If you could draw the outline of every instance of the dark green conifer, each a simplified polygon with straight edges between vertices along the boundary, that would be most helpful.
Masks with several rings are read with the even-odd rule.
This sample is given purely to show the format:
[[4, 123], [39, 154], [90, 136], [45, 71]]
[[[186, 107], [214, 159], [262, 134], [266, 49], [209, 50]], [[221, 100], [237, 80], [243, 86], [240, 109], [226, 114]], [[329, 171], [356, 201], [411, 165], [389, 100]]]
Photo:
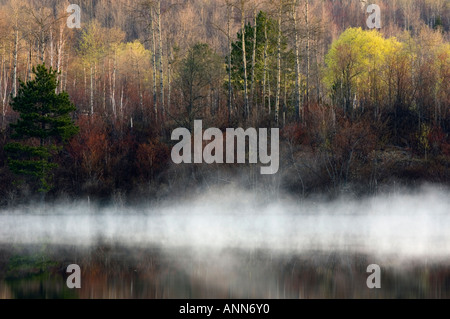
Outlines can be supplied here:
[[47, 69], [44, 64], [36, 66], [33, 70], [35, 79], [27, 82], [20, 81], [20, 88], [16, 97], [12, 99], [11, 108], [20, 114], [17, 123], [10, 125], [13, 131], [12, 137], [15, 141], [6, 145], [5, 149], [8, 155], [8, 163], [10, 170], [16, 174], [30, 177], [38, 182], [38, 191], [46, 193], [52, 188], [52, 170], [58, 166], [54, 161], [54, 156], [58, 154], [65, 142], [78, 133], [78, 128], [72, 120], [70, 113], [76, 110], [75, 106], [71, 102], [66, 92], [56, 93], [56, 89], [58, 85], [57, 72], [51, 68]]

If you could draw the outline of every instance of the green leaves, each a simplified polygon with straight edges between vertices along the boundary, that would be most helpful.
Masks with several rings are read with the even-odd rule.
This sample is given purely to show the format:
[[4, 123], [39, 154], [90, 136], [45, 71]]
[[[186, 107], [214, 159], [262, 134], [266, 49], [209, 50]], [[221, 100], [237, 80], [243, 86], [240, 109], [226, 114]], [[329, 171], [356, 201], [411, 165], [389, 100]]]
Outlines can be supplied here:
[[180, 88], [183, 93], [184, 100], [184, 104], [186, 112], [184, 112], [187, 117], [187, 121], [186, 126], [190, 126], [194, 118], [201, 112], [203, 103], [210, 93], [210, 90], [219, 87], [223, 79], [223, 65], [219, 56], [205, 43], [197, 43], [190, 48], [186, 56], [180, 62], [180, 66], [176, 81], [176, 85]]
[[[264, 68], [265, 28], [267, 32], [268, 51], [267, 56], [269, 64], [275, 64], [275, 59], [272, 58], [276, 55], [278, 27], [276, 21], [270, 18], [266, 12], [261, 11], [257, 16], [256, 23], [256, 40], [255, 73], [256, 81], [262, 81]], [[237, 33], [237, 40], [232, 43], [231, 62], [232, 60], [232, 81], [234, 86], [242, 90], [244, 83], [243, 59], [242, 54], [242, 30]], [[245, 27], [245, 45], [247, 49], [246, 55], [247, 67], [247, 75], [249, 82], [250, 80], [252, 72], [252, 61], [254, 33], [254, 27], [249, 22]], [[284, 53], [287, 48], [287, 41], [286, 37], [282, 37], [282, 52]], [[271, 65], [270, 68], [275, 69], [275, 65]]]
[[56, 94], [57, 80], [57, 72], [42, 65], [38, 65], [33, 71], [36, 79], [25, 83], [20, 81], [20, 88], [17, 96], [13, 98], [11, 106], [20, 116], [17, 123], [10, 125], [13, 130], [12, 138], [17, 141], [6, 145], [5, 150], [8, 155], [8, 166], [15, 174], [29, 176], [39, 181], [39, 192], [48, 192], [51, 188], [51, 171], [58, 166], [52, 161], [65, 142], [78, 133], [78, 127], [73, 124], [70, 113], [76, 110], [75, 106], [70, 102], [67, 92]]

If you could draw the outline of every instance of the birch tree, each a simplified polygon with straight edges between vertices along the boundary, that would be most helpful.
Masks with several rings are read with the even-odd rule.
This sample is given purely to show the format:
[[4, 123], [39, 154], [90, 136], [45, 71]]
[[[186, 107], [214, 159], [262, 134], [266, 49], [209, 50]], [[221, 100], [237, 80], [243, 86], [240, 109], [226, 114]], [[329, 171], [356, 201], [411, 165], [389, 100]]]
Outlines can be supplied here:
[[251, 85], [251, 91], [250, 89], [251, 95], [251, 102], [252, 104], [250, 108], [252, 111], [255, 107], [255, 79], [256, 59], [256, 54], [257, 34], [258, 29], [257, 22], [257, 9], [255, 4], [253, 12], [253, 25], [254, 23], [253, 30], [253, 38], [252, 59], [252, 64]]
[[156, 47], [156, 40], [154, 23], [154, 16], [153, 7], [149, 7], [150, 13], [150, 33], [152, 57], [153, 80], [153, 91], [152, 91], [155, 120], [158, 121], [158, 114], [157, 93], [157, 80]]
[[90, 69], [89, 70], [90, 80], [90, 86], [89, 111], [92, 116], [94, 113], [94, 89], [95, 71], [96, 65], [100, 59], [103, 55], [105, 50], [104, 35], [107, 31], [101, 27], [97, 21], [94, 21], [89, 24], [87, 28], [83, 31], [79, 50], [86, 68]]
[[244, 119], [247, 119], [249, 115], [248, 91], [248, 86], [247, 67], [247, 63], [245, 37], [245, 23], [246, 5], [248, 1], [249, 0], [239, 0], [239, 7], [241, 14], [241, 30], [242, 52], [243, 67], [244, 93]]
[[160, 84], [160, 99], [162, 114], [162, 120], [164, 124], [165, 109], [164, 100], [164, 79], [163, 58], [163, 48], [162, 39], [161, 18], [161, 0], [157, 0], [157, 9], [156, 13], [157, 17], [157, 25], [158, 25], [157, 29], [159, 40], [159, 52], [158, 56], [159, 60]]
[[232, 109], [232, 94], [231, 63], [231, 54], [232, 50], [231, 41], [231, 16], [233, 8], [230, 3], [230, 1], [226, 1], [227, 9], [227, 40], [228, 56], [227, 60], [228, 64], [228, 114], [228, 120], [231, 121]]
[[292, 12], [294, 32], [294, 39], [295, 61], [295, 73], [296, 77], [295, 82], [295, 117], [303, 121], [304, 116], [301, 110], [300, 103], [301, 91], [300, 74], [301, 76], [300, 65], [300, 58], [299, 37], [297, 23], [297, 11], [298, 1], [294, 1], [292, 4]]
[[10, 20], [12, 26], [14, 43], [13, 46], [13, 63], [12, 86], [12, 96], [16, 98], [17, 92], [17, 84], [18, 80], [17, 73], [18, 59], [20, 38], [19, 37], [19, 24], [22, 22], [20, 18], [23, 13], [23, 7], [20, 5], [18, 0], [10, 0], [8, 11], [11, 13]]
[[[114, 118], [118, 117], [117, 116], [116, 89], [116, 85], [118, 62], [118, 53], [121, 43], [125, 37], [124, 32], [117, 28], [112, 28], [114, 29], [109, 30], [107, 47], [108, 53], [108, 67], [109, 89], [109, 97], [111, 108]], [[112, 71], [111, 68], [111, 59], [113, 60], [112, 67]]]
[[280, 104], [281, 84], [281, 38], [282, 34], [281, 30], [282, 20], [282, 13], [283, 5], [282, 1], [279, 1], [278, 8], [278, 15], [277, 20], [278, 25], [277, 48], [277, 76], [276, 89], [275, 112], [275, 122], [277, 126], [279, 123], [279, 108]]
[[305, 0], [305, 11], [304, 15], [305, 19], [306, 37], [306, 82], [305, 101], [307, 105], [309, 102], [309, 98], [310, 76], [310, 35], [309, 14], [309, 0]]

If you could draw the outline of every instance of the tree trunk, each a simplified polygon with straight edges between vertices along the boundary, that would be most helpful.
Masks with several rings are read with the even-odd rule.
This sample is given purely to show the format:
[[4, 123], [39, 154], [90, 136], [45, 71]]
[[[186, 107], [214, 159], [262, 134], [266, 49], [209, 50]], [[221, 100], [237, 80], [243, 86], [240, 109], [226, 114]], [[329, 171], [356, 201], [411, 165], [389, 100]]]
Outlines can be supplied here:
[[301, 114], [300, 101], [300, 94], [301, 96], [300, 89], [300, 55], [298, 41], [297, 17], [297, 5], [296, 1], [293, 5], [293, 12], [294, 34], [295, 37], [294, 42], [294, 47], [296, 60], [295, 61], [295, 71], [296, 75], [295, 84], [295, 116], [298, 121], [299, 119], [303, 122], [303, 114]]
[[[315, 57], [316, 75], [316, 103], [319, 104], [320, 102], [320, 80], [319, 63], [318, 58], [319, 54], [318, 50], [320, 49], [317, 47], [316, 48], [315, 53]], [[317, 45], [318, 47], [318, 42]]]
[[161, 19], [161, 0], [158, 0], [157, 15], [158, 21], [158, 25], [159, 47], [159, 65], [160, 71], [159, 69], [160, 75], [160, 99], [162, 114], [162, 122], [164, 123], [165, 110], [164, 99], [164, 82], [163, 61], [163, 51], [162, 40]]
[[50, 67], [53, 68], [54, 62], [53, 64], [54, 60], [53, 62], [54, 51], [53, 36], [53, 29], [51, 26], [50, 31]]
[[112, 79], [111, 64], [111, 60], [109, 56], [107, 57], [108, 61], [108, 66], [107, 71], [109, 88], [109, 99], [111, 107], [111, 110], [114, 117], [115, 119], [115, 117], [112, 104]]
[[41, 26], [39, 39], [40, 43], [40, 60], [41, 64], [43, 64], [45, 60], [45, 36], [44, 27], [42, 24]]
[[285, 71], [283, 75], [284, 77], [284, 92], [283, 109], [283, 127], [284, 127], [286, 123], [286, 119], [287, 103], [287, 84], [286, 73]]
[[171, 45], [168, 41], [167, 47], [168, 65], [168, 86], [167, 105], [167, 109], [170, 115], [171, 97], [171, 81], [172, 63], [173, 62], [172, 59], [173, 59], [172, 55], [172, 51], [170, 45]]
[[62, 86], [62, 91], [66, 91], [67, 89], [68, 73], [70, 57], [70, 50], [68, 50], [66, 57], [66, 66], [64, 69], [64, 57], [63, 55], [62, 64], [62, 70], [64, 70], [64, 73], [62, 73], [62, 76], [65, 72], [65, 76], [62, 77], [62, 81], [60, 81], [65, 83]]
[[143, 107], [143, 97], [141, 87], [141, 78], [139, 62], [137, 61], [136, 65], [137, 73], [137, 80], [138, 88], [139, 104], [142, 114], [144, 110]]
[[282, 11], [282, 4], [280, 0], [280, 2], [278, 16], [278, 26], [277, 47], [277, 83], [276, 92], [275, 113], [275, 122], [277, 126], [279, 123], [279, 108], [280, 104], [281, 84], [281, 33]]
[[29, 62], [27, 70], [27, 81], [29, 81], [31, 80], [32, 62], [32, 47], [33, 45], [31, 40], [30, 39], [29, 47], [29, 51], [28, 58]]
[[123, 117], [123, 101], [124, 91], [123, 93], [124, 89], [122, 84], [121, 92], [120, 101], [120, 113], [122, 119]]
[[116, 106], [115, 96], [116, 84], [116, 79], [117, 59], [117, 51], [115, 48], [114, 53], [114, 59], [113, 66], [112, 79], [110, 96], [111, 100], [111, 104], [114, 117], [115, 118], [117, 117]]
[[154, 25], [153, 9], [151, 7], [150, 17], [151, 21], [150, 22], [151, 36], [152, 56], [153, 78], [153, 90], [152, 94], [153, 98], [153, 103], [154, 109], [155, 119], [156, 123], [158, 121], [158, 117], [157, 96], [157, 87], [156, 83], [157, 79], [156, 76], [157, 72], [156, 61], [156, 43]]
[[[1, 56], [0, 73], [0, 98], [2, 101], [3, 97], [3, 93], [2, 89], [4, 74], [4, 64], [5, 50], [3, 50], [3, 52]], [[2, 102], [2, 110], [1, 115], [2, 113], [2, 119], [0, 127], [0, 132], [4, 131], [3, 130], [4, 116], [3, 118], [4, 106]]]
[[270, 116], [271, 114], [271, 89], [270, 78], [270, 74], [268, 71], [267, 75], [268, 87], [268, 112]]
[[243, 60], [244, 76], [244, 118], [247, 119], [249, 114], [248, 92], [247, 73], [246, 47], [245, 42], [245, 0], [241, 0], [241, 27], [242, 55]]
[[93, 115], [94, 113], [94, 71], [92, 65], [90, 68], [90, 114]]
[[227, 30], [228, 52], [228, 118], [229, 122], [231, 121], [232, 109], [232, 92], [231, 73], [231, 55], [232, 51], [231, 40], [231, 36], [230, 23], [232, 6], [228, 5], [227, 12]]
[[62, 42], [63, 32], [63, 28], [61, 25], [59, 32], [59, 38], [57, 48], [57, 63], [56, 67], [58, 72], [60, 72], [61, 68], [61, 62], [63, 46], [63, 40]]
[[256, 6], [254, 9], [254, 32], [253, 36], [254, 36], [253, 40], [252, 61], [252, 65], [251, 86], [251, 109], [255, 108], [256, 103], [255, 102], [255, 73], [256, 55], [256, 51], [257, 23], [257, 19]]
[[83, 68], [84, 87], [84, 99], [87, 107], [88, 103], [88, 95], [87, 78], [87, 73], [85, 65]]
[[3, 63], [3, 59], [2, 58], [3, 72], [3, 76], [4, 82], [3, 80], [4, 85], [3, 92], [1, 92], [3, 97], [1, 103], [2, 101], [2, 123], [1, 128], [2, 132], [5, 128], [4, 126], [6, 114], [6, 108], [7, 96], [8, 96], [7, 92], [8, 84], [8, 80], [7, 82], [8, 77], [6, 73], [6, 69], [5, 64], [7, 63]]
[[309, 102], [309, 90], [310, 70], [310, 45], [309, 24], [309, 0], [306, 0], [305, 16], [306, 36], [306, 56], [307, 60], [306, 67], [306, 104], [310, 103]]
[[13, 96], [16, 97], [17, 93], [17, 73], [18, 53], [18, 46], [19, 38], [18, 27], [16, 26], [15, 34], [14, 47], [14, 57], [13, 76], [13, 85], [12, 83], [13, 91]]
[[62, 24], [60, 27], [59, 34], [59, 38], [57, 48], [57, 66], [58, 78], [60, 90], [62, 90], [63, 84], [62, 86], [63, 78], [62, 65], [63, 49], [65, 42], [63, 39], [63, 32], [64, 28]]
[[[263, 82], [263, 110], [265, 110], [266, 100], [266, 96], [267, 78], [267, 55], [268, 45], [267, 26], [267, 21], [265, 21], [264, 26], [264, 33], [265, 39], [264, 50], [264, 54], [263, 61], [264, 59]], [[270, 103], [269, 105], [269, 115], [270, 113]]]
[[105, 63], [102, 63], [102, 67], [103, 81], [103, 99], [102, 104], [103, 108], [103, 112], [106, 112], [106, 78], [104, 78], [105, 72]]

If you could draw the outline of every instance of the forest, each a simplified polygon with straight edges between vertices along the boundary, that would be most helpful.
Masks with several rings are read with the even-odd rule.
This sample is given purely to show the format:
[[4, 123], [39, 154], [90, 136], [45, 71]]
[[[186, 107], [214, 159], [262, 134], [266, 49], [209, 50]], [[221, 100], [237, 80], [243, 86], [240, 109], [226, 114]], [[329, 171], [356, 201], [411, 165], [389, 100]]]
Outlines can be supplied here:
[[[282, 190], [299, 199], [321, 193], [333, 197], [343, 193], [358, 195], [375, 194], [396, 185], [417, 186], [423, 183], [450, 184], [450, 2], [446, 0], [385, 0], [369, 1], [347, 0], [81, 0], [66, 1], [46, 0], [0, 0], [0, 206], [18, 205], [46, 195], [45, 200], [87, 198], [116, 203], [186, 197], [217, 186], [238, 184], [248, 190], [276, 195]], [[258, 164], [217, 165], [191, 164], [176, 165], [171, 161], [170, 152], [175, 143], [170, 133], [179, 126], [193, 130], [194, 120], [202, 120], [205, 127], [217, 127], [223, 131], [231, 127], [280, 128], [280, 169], [274, 176], [260, 176]], [[65, 107], [59, 123], [64, 129], [56, 147], [51, 136], [32, 137], [19, 112], [39, 75], [54, 83], [51, 96]], [[20, 170], [10, 152], [29, 150], [35, 146], [34, 157], [46, 158], [39, 172]], [[381, 29], [368, 29], [366, 6], [375, 2], [381, 9]], [[78, 4], [81, 9], [81, 28], [68, 28], [69, 4]]]

